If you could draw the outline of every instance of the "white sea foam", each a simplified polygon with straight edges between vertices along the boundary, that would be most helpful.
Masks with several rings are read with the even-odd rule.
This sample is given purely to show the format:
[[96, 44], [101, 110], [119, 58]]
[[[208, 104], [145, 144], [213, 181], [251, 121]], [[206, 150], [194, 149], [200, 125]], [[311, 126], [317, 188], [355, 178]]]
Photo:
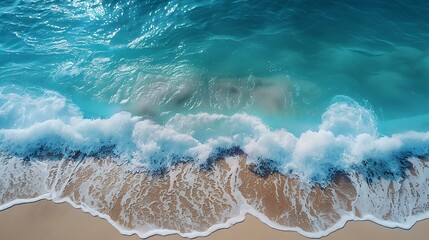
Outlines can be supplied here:
[[[105, 219], [122, 233], [128, 235], [137, 234], [141, 237], [148, 237], [156, 234], [160, 235], [177, 234], [187, 237], [205, 236], [219, 229], [227, 228], [236, 223], [243, 221], [247, 213], [253, 215], [274, 229], [296, 231], [305, 236], [319, 238], [343, 227], [348, 220], [370, 220], [387, 227], [399, 227], [409, 229], [415, 222], [429, 217], [427, 210], [427, 198], [429, 194], [426, 183], [429, 169], [418, 159], [409, 159], [415, 166], [416, 175], [410, 175], [403, 183], [384, 180], [376, 184], [368, 184], [358, 176], [351, 179], [359, 195], [353, 202], [353, 211], [343, 211], [340, 205], [335, 205], [341, 215], [340, 219], [324, 228], [309, 232], [300, 228], [280, 224], [270, 219], [260, 211], [259, 207], [246, 202], [240, 192], [235, 192], [237, 201], [234, 205], [234, 210], [227, 215], [225, 221], [214, 224], [203, 231], [199, 230], [182, 232], [176, 229], [167, 229], [161, 228], [147, 222], [137, 222], [138, 227], [132, 228], [127, 227], [117, 221], [112, 219], [110, 215], [105, 212], [104, 207], [115, 203], [123, 182], [116, 182], [109, 187], [109, 192], [104, 193], [111, 196], [98, 197], [97, 192], [90, 192], [87, 188], [91, 186], [106, 189], [103, 184], [109, 177], [116, 165], [106, 164], [98, 164], [90, 159], [81, 165], [77, 162], [34, 162], [23, 166], [17, 158], [2, 162], [2, 168], [7, 167], [10, 176], [2, 179], [2, 183], [8, 182], [13, 183], [20, 182], [22, 186], [26, 186], [22, 190], [14, 193], [17, 198], [2, 203], [0, 210], [19, 204], [33, 202], [42, 199], [51, 200], [58, 203], [63, 202], [69, 203], [73, 206], [91, 214]], [[76, 199], [74, 194], [70, 196], [63, 195], [68, 185], [73, 184], [73, 176], [83, 170], [89, 168], [96, 170], [79, 191], [80, 199]], [[238, 158], [227, 158], [227, 163], [234, 172], [238, 166]], [[0, 190], [1, 197], [5, 197], [5, 191], [17, 189], [9, 186]], [[131, 195], [126, 195], [121, 202], [134, 201]], [[323, 226], [323, 217], [314, 219], [316, 224]], [[187, 207], [178, 205], [177, 208], [170, 209], [171, 213]], [[110, 199], [110, 202], [102, 203], [103, 199]], [[204, 206], [198, 204], [191, 206], [197, 208]], [[312, 208], [311, 203], [306, 203], [307, 208]], [[224, 198], [224, 204], [232, 204]], [[134, 215], [135, 221], [139, 220], [138, 215]], [[297, 201], [307, 201], [298, 197]], [[125, 174], [127, 166], [120, 175]], [[55, 172], [54, 176], [49, 176], [51, 172]], [[29, 189], [35, 192], [30, 195]], [[155, 202], [147, 202], [148, 206]], [[124, 219], [128, 218], [125, 213]], [[133, 188], [128, 189], [132, 192]], [[310, 214], [310, 211], [304, 214]]]
[[82, 116], [77, 106], [71, 103], [63, 96], [55, 92], [46, 90], [42, 90], [35, 88], [24, 88], [16, 86], [9, 86], [5, 87], [0, 87], [0, 124], [1, 128], [23, 128], [28, 127], [36, 123], [54, 119], [58, 119], [67, 122], [71, 117]]
[[[348, 170], [368, 158], [375, 158], [388, 164], [391, 157], [405, 152], [420, 156], [428, 154], [429, 132], [409, 132], [380, 137], [377, 133], [376, 118], [372, 112], [347, 97], [336, 97], [322, 117], [322, 121], [317, 131], [309, 130], [297, 137], [283, 129], [272, 130], [257, 117], [242, 113], [230, 116], [204, 113], [174, 116], [164, 125], [136, 117], [126, 112], [120, 112], [107, 119], [84, 119], [75, 105], [67, 102], [63, 96], [47, 91], [41, 96], [33, 96], [27, 92], [21, 95], [3, 90], [0, 97], [4, 99], [12, 98], [17, 101], [8, 100], [1, 105], [4, 127], [0, 130], [1, 150], [7, 154], [29, 157], [63, 151], [66, 155], [77, 151], [96, 156], [98, 151], [109, 151], [127, 161], [141, 164], [154, 169], [168, 166], [176, 161], [192, 159], [197, 162], [203, 163], [218, 150], [239, 146], [248, 156], [248, 161], [256, 163], [261, 159], [268, 159], [279, 162], [283, 171], [293, 170], [302, 175], [322, 180], [330, 173], [327, 169]], [[38, 105], [50, 114], [38, 116]]]
[[[297, 231], [306, 236], [319, 237], [343, 226], [346, 221], [352, 219], [369, 219], [390, 227], [411, 227], [416, 221], [427, 217], [428, 198], [427, 183], [428, 169], [425, 164], [409, 156], [428, 156], [429, 132], [408, 132], [395, 134], [391, 136], [381, 136], [377, 133], [376, 118], [372, 112], [347, 97], [337, 97], [323, 115], [319, 129], [308, 131], [296, 136], [284, 129], [272, 130], [259, 118], [243, 113], [230, 116], [204, 113], [188, 115], [176, 115], [163, 125], [123, 112], [118, 113], [107, 119], [85, 119], [77, 107], [58, 94], [41, 90], [33, 91], [2, 88], [0, 92], [0, 118], [2, 125], [0, 132], [0, 148], [3, 155], [0, 170], [6, 177], [1, 180], [1, 209], [20, 203], [46, 198], [59, 202], [66, 201], [95, 215], [105, 218], [124, 234], [138, 233], [142, 237], [158, 234], [178, 233], [187, 237], [206, 235], [217, 229], [226, 227], [243, 220], [246, 213], [251, 213], [274, 228]], [[109, 200], [114, 199], [122, 188], [122, 183], [134, 166], [145, 167], [155, 170], [161, 167], [168, 167], [173, 163], [191, 159], [201, 165], [220, 149], [226, 149], [239, 146], [247, 155], [247, 162], [259, 164], [264, 159], [275, 161], [281, 167], [277, 169], [285, 174], [291, 171], [300, 176], [303, 182], [314, 181], [322, 183], [335, 171], [354, 173], [352, 180], [358, 194], [353, 211], [344, 211], [340, 205], [336, 206], [342, 217], [333, 224], [323, 223], [314, 226], [315, 231], [309, 232], [299, 228], [282, 225], [269, 219], [255, 206], [248, 203], [236, 188], [241, 184], [238, 179], [230, 186], [232, 195], [224, 193], [222, 202], [227, 200], [231, 208], [223, 213], [211, 227], [204, 231], [186, 231], [146, 228], [128, 229], [103, 212], [99, 201], [91, 189], [92, 183], [102, 187], [103, 182], [95, 177], [80, 189], [78, 200], [63, 196], [67, 185], [72, 181], [77, 170], [84, 165], [103, 181], [111, 175], [105, 173], [120, 171], [118, 182], [111, 185], [112, 189], [108, 194], [100, 191]], [[77, 152], [92, 157], [112, 157], [118, 161], [132, 163], [123, 166], [122, 170], [113, 170], [117, 164], [101, 166], [63, 160], [50, 162], [45, 159], [59, 152], [69, 157]], [[407, 178], [400, 183], [394, 178], [377, 173], [374, 177], [378, 182], [372, 185], [364, 180], [363, 162], [373, 158], [387, 170], [400, 177], [406, 174]], [[408, 168], [401, 168], [399, 159], [403, 155], [413, 166], [415, 174], [410, 174]], [[232, 160], [228, 160], [231, 167], [229, 174], [234, 179], [239, 171]], [[188, 175], [186, 181], [193, 187], [195, 178]], [[25, 184], [17, 192], [14, 186], [20, 182]], [[40, 106], [45, 114], [38, 114]], [[27, 157], [34, 161], [21, 161]], [[219, 175], [215, 181], [225, 178]], [[385, 196], [389, 188], [390, 196]], [[317, 222], [322, 220], [312, 216]], [[174, 181], [180, 181], [170, 175]]]

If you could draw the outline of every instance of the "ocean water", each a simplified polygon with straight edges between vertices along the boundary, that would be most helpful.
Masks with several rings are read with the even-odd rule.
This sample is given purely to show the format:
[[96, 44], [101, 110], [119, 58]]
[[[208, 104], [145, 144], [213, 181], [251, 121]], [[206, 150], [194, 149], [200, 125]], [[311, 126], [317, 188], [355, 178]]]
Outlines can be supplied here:
[[[0, 210], [18, 203], [44, 198], [59, 202], [66, 201], [77, 207], [108, 220], [124, 234], [136, 233], [142, 236], [177, 233], [190, 237], [201, 236], [243, 220], [246, 213], [251, 213], [274, 228], [297, 231], [306, 236], [319, 237], [338, 229], [348, 220], [369, 219], [386, 226], [411, 227], [416, 221], [429, 217], [429, 45], [429, 3], [425, 1], [246, 1], [205, 0], [201, 1], [73, 0], [61, 1], [4, 0], [0, 4], [0, 170], [4, 177], [0, 182]], [[320, 208], [319, 197], [324, 196], [330, 204]], [[275, 194], [275, 210], [270, 209], [274, 202], [266, 199]]]

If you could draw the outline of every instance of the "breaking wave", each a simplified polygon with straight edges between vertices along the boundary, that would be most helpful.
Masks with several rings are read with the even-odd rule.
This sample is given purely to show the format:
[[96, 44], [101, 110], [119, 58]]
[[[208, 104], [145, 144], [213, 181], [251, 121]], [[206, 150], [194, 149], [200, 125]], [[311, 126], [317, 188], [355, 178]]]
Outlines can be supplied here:
[[[67, 202], [107, 219], [124, 233], [137, 233], [143, 237], [155, 234], [179, 233], [184, 236], [200, 236], [242, 220], [245, 213], [253, 214], [273, 227], [281, 229], [294, 229], [307, 236], [314, 237], [322, 236], [340, 227], [349, 219], [370, 219], [388, 226], [409, 227], [427, 214], [427, 162], [429, 139], [429, 132], [408, 132], [386, 136], [380, 135], [377, 130], [377, 120], [373, 112], [346, 96], [336, 96], [322, 116], [318, 129], [309, 130], [297, 136], [284, 129], [272, 130], [258, 117], [243, 113], [230, 116], [204, 113], [183, 115], [179, 114], [162, 124], [122, 111], [109, 118], [85, 119], [79, 108], [58, 93], [39, 89], [22, 89], [18, 87], [3, 87], [1, 91], [0, 121], [7, 127], [0, 130], [1, 169], [6, 175], [1, 182], [1, 199], [3, 208], [24, 201], [43, 198]], [[167, 216], [156, 211], [170, 211]], [[203, 217], [200, 221], [188, 221]], [[392, 201], [389, 206], [384, 201]]]
[[299, 1], [207, 0], [190, 1], [113, 0], [22, 1], [6, 0], [0, 2], [0, 174], [0, 210], [24, 202], [47, 199], [57, 202], [66, 202], [107, 220], [124, 234], [137, 233], [140, 237], [176, 233], [188, 237], [202, 236], [243, 220], [248, 212], [274, 228], [295, 231], [310, 237], [323, 236], [343, 226], [346, 221], [369, 219], [385, 226], [409, 228], [417, 221], [428, 217], [429, 205], [429, 113], [429, 55], [428, 42], [429, 2], [409, 3], [404, 1], [378, 2]]

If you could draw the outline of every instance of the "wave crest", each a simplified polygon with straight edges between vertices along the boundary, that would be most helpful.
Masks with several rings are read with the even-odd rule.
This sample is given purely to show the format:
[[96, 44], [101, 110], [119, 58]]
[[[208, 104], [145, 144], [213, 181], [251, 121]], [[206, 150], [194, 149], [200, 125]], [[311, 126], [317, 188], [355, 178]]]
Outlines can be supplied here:
[[[270, 165], [269, 171], [278, 171], [284, 174], [292, 172], [313, 181], [320, 183], [327, 183], [334, 173], [340, 171], [348, 172], [357, 169], [366, 169], [365, 165], [369, 162], [381, 163], [382, 168], [395, 176], [401, 176], [403, 170], [395, 159], [400, 159], [404, 156], [428, 156], [429, 132], [411, 132], [396, 134], [389, 136], [380, 136], [376, 131], [376, 118], [372, 111], [360, 105], [350, 98], [342, 96], [335, 98], [324, 114], [318, 130], [308, 130], [297, 137], [284, 129], [270, 129], [260, 118], [243, 113], [231, 115], [211, 114], [206, 113], [183, 115], [176, 115], [164, 124], [160, 124], [147, 119], [133, 116], [127, 112], [120, 112], [107, 119], [85, 119], [74, 105], [66, 101], [64, 97], [50, 92], [36, 95], [26, 92], [21, 94], [3, 90], [0, 97], [19, 99], [15, 105], [11, 100], [1, 104], [0, 109], [19, 109], [19, 114], [14, 110], [4, 111], [3, 119], [10, 128], [0, 129], [1, 149], [4, 154], [29, 159], [42, 159], [46, 157], [69, 158], [74, 156], [115, 157], [155, 172], [162, 172], [177, 163], [191, 161], [203, 167], [207, 161], [220, 157], [225, 150], [237, 148], [246, 154], [248, 163]], [[24, 108], [20, 106], [33, 106], [41, 104], [50, 113], [37, 118], [27, 118], [36, 114], [40, 111], [33, 107]], [[265, 164], [270, 161], [276, 164]]]

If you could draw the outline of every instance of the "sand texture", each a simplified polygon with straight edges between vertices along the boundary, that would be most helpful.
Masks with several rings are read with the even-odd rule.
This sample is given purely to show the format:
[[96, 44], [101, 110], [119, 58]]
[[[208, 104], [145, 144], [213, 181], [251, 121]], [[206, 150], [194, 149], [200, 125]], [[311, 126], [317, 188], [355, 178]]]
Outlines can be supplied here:
[[[45, 200], [33, 203], [23, 204], [15, 206], [0, 212], [0, 239], [17, 240], [77, 240], [135, 240], [140, 239], [136, 236], [123, 236], [117, 230], [104, 220], [90, 215], [65, 203], [58, 204]], [[367, 221], [359, 222], [350, 222], [343, 228], [323, 238], [325, 240], [332, 240], [347, 239], [349, 240], [376, 239], [380, 240], [385, 239], [393, 240], [412, 239], [417, 240], [422, 239], [426, 240], [429, 232], [429, 221], [419, 221], [411, 230], [395, 229], [389, 229]], [[237, 239], [256, 240], [264, 239], [267, 240], [288, 239], [299, 240], [308, 239], [294, 232], [284, 232], [273, 229], [262, 223], [255, 217], [248, 215], [244, 222], [236, 224], [230, 228], [217, 231], [207, 237], [196, 238], [196, 239], [219, 240]], [[155, 236], [148, 239], [152, 240], [163, 240], [184, 239], [176, 235], [165, 236], [167, 237]]]

